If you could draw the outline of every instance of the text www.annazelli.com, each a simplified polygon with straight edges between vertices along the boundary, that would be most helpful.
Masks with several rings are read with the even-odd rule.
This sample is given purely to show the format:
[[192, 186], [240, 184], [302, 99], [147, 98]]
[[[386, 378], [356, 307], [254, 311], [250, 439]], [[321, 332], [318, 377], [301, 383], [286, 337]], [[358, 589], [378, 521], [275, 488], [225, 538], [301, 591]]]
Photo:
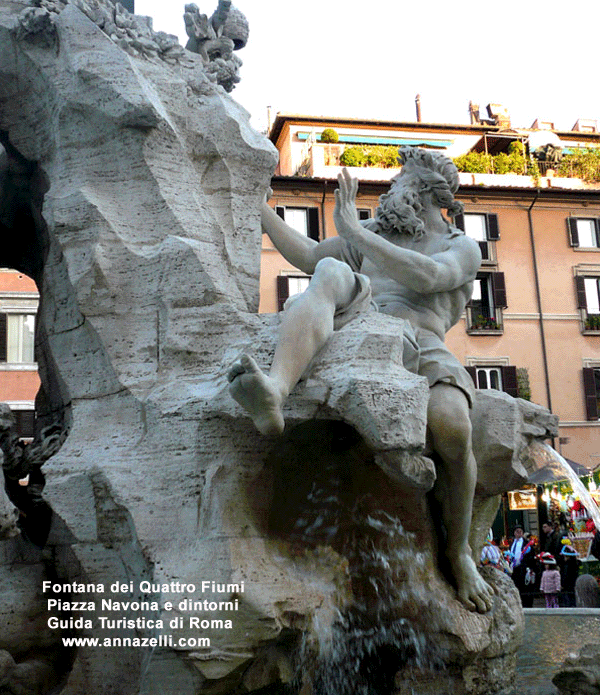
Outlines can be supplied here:
[[92, 637], [63, 637], [62, 642], [64, 647], [102, 647], [106, 648], [121, 647], [176, 647], [185, 648], [207, 648], [211, 646], [209, 638], [195, 638], [191, 637], [174, 640], [172, 634], [168, 634], [153, 638], [137, 637], [106, 637], [102, 638]]

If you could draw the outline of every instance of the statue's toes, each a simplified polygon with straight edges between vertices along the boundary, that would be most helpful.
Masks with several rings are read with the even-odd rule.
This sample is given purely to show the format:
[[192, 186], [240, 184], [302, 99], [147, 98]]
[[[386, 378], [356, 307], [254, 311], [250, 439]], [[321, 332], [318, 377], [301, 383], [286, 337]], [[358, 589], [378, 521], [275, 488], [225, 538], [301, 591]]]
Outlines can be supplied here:
[[240, 358], [240, 362], [245, 372], [253, 374], [257, 374], [262, 373], [258, 366], [255, 360], [247, 354], [243, 354]]
[[234, 381], [240, 375], [245, 373], [245, 370], [240, 362], [235, 362], [229, 369], [227, 373], [227, 379], [230, 383]]

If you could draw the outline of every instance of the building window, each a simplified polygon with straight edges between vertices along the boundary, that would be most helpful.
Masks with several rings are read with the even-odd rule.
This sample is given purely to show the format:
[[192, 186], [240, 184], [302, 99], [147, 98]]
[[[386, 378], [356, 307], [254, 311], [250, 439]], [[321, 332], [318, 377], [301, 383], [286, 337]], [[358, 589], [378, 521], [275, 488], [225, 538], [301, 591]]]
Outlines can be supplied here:
[[501, 391], [502, 389], [502, 376], [500, 367], [476, 367], [476, 384], [478, 389], [493, 389]]
[[457, 227], [465, 232], [465, 234], [479, 243], [483, 261], [493, 261], [495, 256], [493, 244], [488, 242], [494, 242], [500, 239], [498, 220], [497, 215], [493, 213], [464, 213], [456, 216], [454, 220]]
[[517, 369], [515, 366], [503, 365], [476, 365], [465, 367], [471, 376], [477, 389], [492, 389], [504, 392], [514, 397], [519, 397], [519, 392], [517, 374]]
[[297, 294], [304, 292], [307, 288], [310, 280], [310, 276], [290, 275], [282, 276], [277, 276], [277, 301], [278, 311], [282, 311], [285, 303], [288, 298]]
[[577, 301], [578, 310], [580, 309], [584, 331], [600, 331], [600, 276], [586, 276], [580, 275], [575, 278], [576, 285]]
[[583, 378], [586, 412], [587, 420], [597, 420], [600, 412], [600, 367], [588, 367], [583, 369]]
[[31, 364], [35, 362], [34, 353], [35, 314], [0, 313], [0, 362], [19, 364]]
[[470, 332], [489, 331], [502, 331], [502, 311], [507, 305], [504, 274], [496, 272], [490, 273], [478, 273], [474, 282], [473, 295], [467, 306], [467, 327]]
[[367, 208], [359, 208], [357, 209], [358, 217], [359, 221], [367, 220], [371, 218], [372, 217], [372, 213], [371, 209]]
[[581, 218], [569, 217], [567, 222], [569, 237], [569, 242], [572, 247], [585, 248], [600, 248], [600, 219], [596, 218]]
[[320, 235], [319, 232], [319, 213], [318, 208], [313, 207], [276, 206], [275, 211], [290, 227], [307, 236], [319, 242]]

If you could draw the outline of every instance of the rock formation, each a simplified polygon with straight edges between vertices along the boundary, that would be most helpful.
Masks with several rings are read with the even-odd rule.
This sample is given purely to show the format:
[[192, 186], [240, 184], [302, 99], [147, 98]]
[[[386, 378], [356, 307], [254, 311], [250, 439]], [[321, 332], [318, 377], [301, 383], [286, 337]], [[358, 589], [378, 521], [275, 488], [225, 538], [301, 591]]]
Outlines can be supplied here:
[[578, 654], [570, 655], [563, 664], [561, 670], [553, 677], [552, 681], [557, 688], [560, 695], [598, 695], [600, 691], [600, 647], [595, 643], [583, 645]]
[[[507, 578], [491, 568], [484, 571], [498, 593], [493, 611], [483, 616], [462, 609], [436, 561], [436, 525], [427, 498], [436, 470], [424, 451], [427, 384], [401, 367], [402, 322], [373, 314], [347, 326], [337, 334], [285, 406], [288, 429], [281, 439], [262, 438], [228, 395], [225, 370], [239, 351], [249, 348], [267, 363], [274, 345], [277, 316], [257, 316], [261, 235], [258, 210], [277, 160], [274, 147], [248, 125], [248, 115], [213, 81], [202, 57], [185, 51], [120, 9], [107, 15], [103, 0], [44, 0], [23, 10], [22, 2], [0, 0], [0, 129], [7, 134], [1, 170], [0, 217], [4, 239], [1, 263], [34, 277], [41, 295], [35, 347], [42, 383], [32, 466], [45, 475], [44, 497], [53, 515], [32, 513], [23, 537], [3, 541], [0, 673], [15, 693], [26, 673], [28, 693], [59, 687], [63, 695], [265, 692], [302, 678], [341, 694], [348, 662], [358, 664], [356, 678], [412, 684], [437, 695], [441, 681], [454, 693], [491, 693], [508, 683], [522, 629], [518, 595]], [[498, 493], [527, 479], [528, 447], [555, 432], [544, 410], [494, 392], [480, 393], [473, 413], [479, 481], [472, 541], [477, 550], [495, 514]], [[103, 648], [87, 644], [65, 649], [61, 636], [147, 640], [170, 634], [175, 642]], [[92, 610], [48, 610], [48, 599], [84, 602]], [[235, 608], [215, 612], [203, 602], [229, 601]], [[43, 581], [84, 590], [43, 591]], [[120, 601], [115, 610], [101, 601]]]

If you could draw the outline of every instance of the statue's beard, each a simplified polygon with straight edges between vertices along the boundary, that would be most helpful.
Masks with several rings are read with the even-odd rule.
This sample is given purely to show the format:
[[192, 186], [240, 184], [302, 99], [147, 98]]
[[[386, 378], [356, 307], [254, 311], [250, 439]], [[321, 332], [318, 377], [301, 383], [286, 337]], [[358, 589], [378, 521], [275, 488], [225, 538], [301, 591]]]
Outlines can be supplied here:
[[417, 191], [405, 188], [392, 189], [390, 192], [381, 196], [375, 215], [379, 233], [394, 233], [407, 234], [416, 238], [421, 237], [425, 232], [424, 222], [418, 216], [423, 209]]

